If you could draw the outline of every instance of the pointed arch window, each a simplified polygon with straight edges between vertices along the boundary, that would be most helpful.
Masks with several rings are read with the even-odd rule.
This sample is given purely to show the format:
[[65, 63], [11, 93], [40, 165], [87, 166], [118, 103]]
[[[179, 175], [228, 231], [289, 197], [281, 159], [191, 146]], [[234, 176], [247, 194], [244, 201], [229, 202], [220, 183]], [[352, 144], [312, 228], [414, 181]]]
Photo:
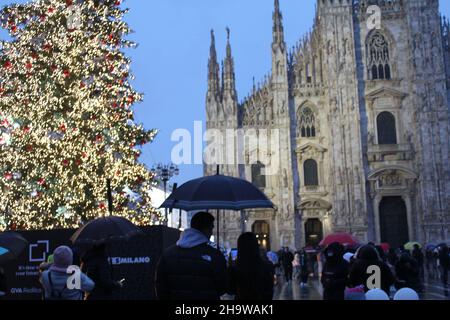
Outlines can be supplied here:
[[300, 134], [302, 138], [311, 138], [316, 137], [317, 130], [316, 117], [313, 111], [310, 107], [303, 107], [301, 110], [299, 118], [299, 124]]
[[367, 42], [367, 56], [368, 78], [371, 80], [390, 80], [392, 77], [389, 44], [384, 36], [379, 32], [374, 32], [369, 38]]
[[379, 145], [397, 144], [396, 121], [393, 114], [389, 112], [383, 112], [378, 115], [377, 120], [378, 142]]
[[318, 172], [318, 166], [316, 161], [312, 159], [311, 159], [304, 161], [304, 178], [305, 186], [317, 186], [319, 185]]
[[252, 178], [252, 182], [256, 187], [261, 188], [266, 188], [266, 182], [265, 169], [265, 165], [258, 161], [256, 164], [252, 164], [251, 168]]

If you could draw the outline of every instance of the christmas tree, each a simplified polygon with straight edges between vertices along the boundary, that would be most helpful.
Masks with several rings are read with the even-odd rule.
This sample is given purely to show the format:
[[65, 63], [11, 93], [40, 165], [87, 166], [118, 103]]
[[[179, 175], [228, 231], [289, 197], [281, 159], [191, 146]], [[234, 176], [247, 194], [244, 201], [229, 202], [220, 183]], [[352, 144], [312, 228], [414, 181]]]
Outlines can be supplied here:
[[0, 229], [44, 229], [78, 227], [82, 223], [98, 217], [108, 215], [107, 179], [110, 179], [113, 197], [114, 215], [122, 216], [140, 225], [152, 223], [160, 218], [151, 206], [148, 192], [153, 185], [153, 175], [137, 160], [140, 155], [139, 147], [152, 141], [156, 133], [155, 129], [148, 131], [134, 122], [132, 105], [142, 100], [142, 95], [136, 92], [131, 86], [130, 60], [122, 50], [136, 45], [124, 37], [131, 32], [123, 17], [127, 10], [123, 9], [119, 0], [36, 0], [25, 4], [15, 4], [3, 7], [0, 13], [1, 28], [9, 30], [10, 38], [0, 43], [0, 173]]

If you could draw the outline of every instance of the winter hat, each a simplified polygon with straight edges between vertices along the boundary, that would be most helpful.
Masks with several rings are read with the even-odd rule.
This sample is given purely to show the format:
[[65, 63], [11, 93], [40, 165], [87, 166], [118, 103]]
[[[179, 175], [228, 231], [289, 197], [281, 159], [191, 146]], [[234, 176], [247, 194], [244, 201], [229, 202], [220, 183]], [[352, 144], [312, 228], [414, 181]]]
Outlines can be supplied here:
[[52, 263], [54, 262], [54, 258], [53, 254], [51, 255], [49, 255], [47, 259], [47, 263], [53, 264]]
[[379, 301], [385, 301], [390, 300], [389, 297], [383, 290], [379, 289], [372, 289], [366, 293], [366, 300]]
[[73, 264], [73, 253], [71, 249], [69, 247], [65, 246], [61, 246], [57, 248], [56, 248], [53, 253], [53, 257], [54, 261], [52, 266], [50, 268], [51, 271], [62, 272], [66, 272], [68, 267]]
[[419, 300], [419, 296], [418, 296], [417, 292], [412, 289], [408, 288], [402, 288], [395, 294], [394, 299], [395, 300], [399, 301], [401, 300], [405, 301], [407, 300], [411, 301], [415, 301]]

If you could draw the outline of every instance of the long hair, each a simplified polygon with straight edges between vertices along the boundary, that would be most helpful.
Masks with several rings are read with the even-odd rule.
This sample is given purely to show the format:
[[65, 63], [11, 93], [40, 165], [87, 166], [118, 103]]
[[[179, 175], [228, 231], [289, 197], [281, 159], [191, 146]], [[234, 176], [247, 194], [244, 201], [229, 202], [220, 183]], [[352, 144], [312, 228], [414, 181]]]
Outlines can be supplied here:
[[261, 277], [263, 277], [263, 262], [261, 257], [259, 245], [255, 234], [251, 233], [243, 233], [238, 240], [238, 254], [236, 266], [237, 268], [237, 286], [238, 294], [243, 298], [251, 298], [256, 299], [262, 295], [261, 281]]

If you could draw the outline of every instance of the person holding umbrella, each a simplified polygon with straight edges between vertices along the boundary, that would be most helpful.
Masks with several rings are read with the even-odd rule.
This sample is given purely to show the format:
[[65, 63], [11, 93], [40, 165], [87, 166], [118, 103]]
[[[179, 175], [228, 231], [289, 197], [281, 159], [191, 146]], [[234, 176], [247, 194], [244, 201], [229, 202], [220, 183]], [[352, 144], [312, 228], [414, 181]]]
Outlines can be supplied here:
[[106, 243], [95, 245], [82, 256], [82, 270], [94, 281], [96, 285], [93, 291], [86, 295], [86, 300], [111, 300], [113, 292], [123, 287], [124, 281], [117, 281], [113, 280], [111, 268], [106, 251]]
[[191, 219], [191, 228], [184, 231], [176, 245], [173, 246], [164, 251], [158, 263], [155, 280], [155, 285], [156, 295], [159, 300], [220, 300], [220, 297], [226, 293], [228, 286], [227, 264], [224, 256], [220, 251], [209, 244], [209, 240], [212, 235], [214, 226], [214, 217], [210, 214], [206, 212], [199, 212]]

